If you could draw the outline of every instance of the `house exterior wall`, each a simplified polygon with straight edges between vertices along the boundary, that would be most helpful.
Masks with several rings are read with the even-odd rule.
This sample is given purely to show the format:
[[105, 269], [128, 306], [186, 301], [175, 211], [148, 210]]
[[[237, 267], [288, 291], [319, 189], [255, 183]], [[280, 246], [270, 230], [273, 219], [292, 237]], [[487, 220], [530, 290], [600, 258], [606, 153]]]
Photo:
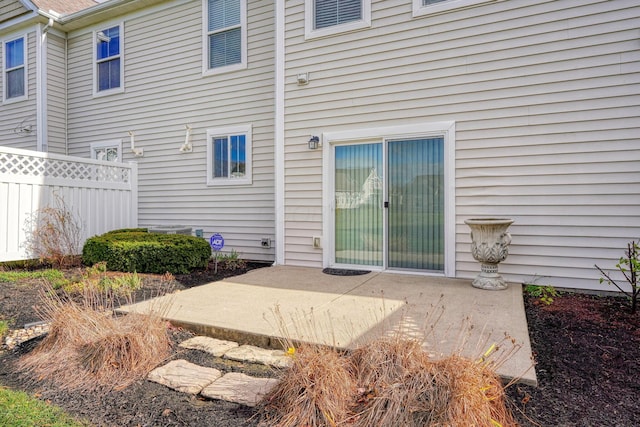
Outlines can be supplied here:
[[[10, 39], [15, 36], [26, 35], [28, 40], [27, 47], [27, 99], [15, 102], [8, 102], [2, 103], [2, 92], [0, 92], [0, 140], [3, 146], [33, 150], [37, 150], [37, 141], [36, 110], [37, 106], [36, 99], [37, 82], [36, 73], [36, 32], [33, 27], [8, 34], [0, 34], [0, 59], [4, 57], [2, 40]], [[3, 72], [0, 73], [0, 90], [4, 90]], [[0, 61], [0, 72], [4, 62]]]
[[47, 81], [46, 92], [47, 138], [47, 151], [51, 153], [66, 154], [66, 53], [65, 39], [63, 35], [54, 34], [50, 32], [46, 37], [46, 52], [47, 70], [46, 77]]
[[[68, 39], [68, 134], [70, 155], [89, 157], [91, 142], [122, 141], [123, 161], [137, 160], [139, 168], [139, 225], [146, 226], [165, 224], [190, 226], [204, 231], [205, 237], [217, 232], [225, 238], [225, 251], [234, 249], [245, 259], [274, 260], [274, 248], [261, 248], [261, 238], [274, 238], [274, 148], [273, 137], [274, 45], [272, 36], [274, 29], [273, 2], [248, 0], [248, 65], [247, 69], [216, 75], [202, 76], [202, 1], [194, 0], [169, 2], [94, 26], [71, 32]], [[251, 124], [253, 139], [253, 175], [251, 185], [207, 186], [206, 129]], [[121, 22], [124, 26], [124, 93], [93, 97], [92, 84], [92, 32]], [[185, 141], [185, 125], [191, 126], [192, 153], [180, 153], [179, 149]], [[144, 149], [144, 157], [136, 157], [131, 153], [129, 131], [134, 131], [135, 147]]]
[[[286, 265], [323, 266], [323, 251], [312, 247], [312, 236], [324, 234], [323, 223], [323, 181], [329, 178], [323, 167], [323, 150], [310, 151], [305, 144], [311, 135], [379, 127], [455, 121], [454, 179], [455, 197], [455, 276], [469, 279], [479, 272], [479, 264], [471, 258], [469, 230], [463, 220], [478, 216], [515, 218], [510, 230], [513, 237], [509, 257], [499, 268], [508, 280], [589, 289], [611, 289], [599, 284], [594, 264], [613, 268], [629, 240], [640, 237], [640, 53], [637, 35], [640, 19], [640, 6], [635, 0], [487, 1], [476, 7], [413, 18], [410, 0], [373, 0], [371, 28], [325, 37], [304, 40], [305, 0], [286, 1], [284, 75], [284, 237]], [[310, 72], [308, 85], [296, 84], [297, 73]]]
[[0, 0], [0, 23], [6, 21], [10, 20], [26, 13], [30, 11], [22, 5], [22, 3], [16, 0]]

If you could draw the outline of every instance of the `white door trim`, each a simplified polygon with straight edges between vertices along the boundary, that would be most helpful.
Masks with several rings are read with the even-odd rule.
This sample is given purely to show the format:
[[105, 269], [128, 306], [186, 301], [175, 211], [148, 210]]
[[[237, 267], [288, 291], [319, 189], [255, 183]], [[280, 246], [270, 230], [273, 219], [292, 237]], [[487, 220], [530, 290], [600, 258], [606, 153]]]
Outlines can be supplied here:
[[334, 199], [334, 158], [336, 145], [351, 142], [355, 143], [370, 140], [377, 139], [381, 142], [387, 139], [434, 136], [439, 135], [444, 137], [445, 151], [444, 169], [445, 187], [445, 259], [444, 276], [449, 277], [455, 277], [455, 121], [447, 121], [443, 122], [436, 122], [385, 127], [323, 132], [322, 137], [323, 161], [323, 221], [323, 267], [331, 266], [334, 249], [334, 227], [333, 223]]

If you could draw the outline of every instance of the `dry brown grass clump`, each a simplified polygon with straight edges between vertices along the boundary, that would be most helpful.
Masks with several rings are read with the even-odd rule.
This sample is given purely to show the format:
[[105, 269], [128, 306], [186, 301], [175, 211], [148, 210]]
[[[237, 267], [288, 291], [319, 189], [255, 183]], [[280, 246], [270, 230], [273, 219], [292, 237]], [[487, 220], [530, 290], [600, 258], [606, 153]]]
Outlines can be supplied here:
[[458, 355], [453, 355], [433, 364], [433, 369], [438, 373], [441, 386], [447, 388], [451, 395], [443, 418], [444, 422], [434, 425], [443, 426], [471, 426], [504, 427], [518, 425], [511, 413], [506, 407], [504, 388], [501, 382], [491, 367], [491, 363], [480, 360], [473, 361]]
[[361, 394], [358, 400], [360, 411], [353, 417], [355, 426], [370, 426], [389, 427], [419, 425], [432, 425], [442, 417], [446, 403], [450, 397], [449, 389], [440, 386], [438, 373], [433, 370], [433, 364], [418, 341], [394, 336], [380, 338], [373, 342], [354, 351], [351, 357]]
[[43, 318], [51, 321], [49, 333], [35, 349], [21, 359], [18, 368], [24, 371], [37, 380], [51, 380], [63, 389], [80, 390], [92, 390], [104, 388], [123, 388], [143, 377], [169, 355], [170, 344], [165, 323], [161, 317], [161, 313], [141, 314], [129, 314], [125, 316], [113, 316], [113, 300], [96, 288], [86, 287], [81, 302], [76, 302], [67, 296], [59, 297], [51, 288], [42, 294], [43, 305], [40, 310]]
[[299, 426], [317, 427], [321, 426], [392, 427], [430, 426], [437, 427], [515, 427], [516, 422], [505, 405], [504, 389], [494, 370], [495, 364], [489, 361], [492, 350], [477, 360], [471, 360], [457, 354], [441, 360], [432, 360], [418, 341], [398, 335], [380, 338], [347, 354], [342, 354], [333, 349], [321, 346], [305, 345], [296, 351], [293, 366], [285, 372], [280, 384], [268, 397], [263, 409], [263, 419], [267, 425], [280, 427]]
[[348, 359], [340, 355], [336, 350], [326, 347], [314, 345], [301, 345], [292, 356], [293, 362], [287, 373], [267, 398], [265, 409], [265, 420], [270, 426], [285, 427], [307, 427], [336, 426], [348, 417], [352, 400], [356, 390], [356, 386], [351, 374]]

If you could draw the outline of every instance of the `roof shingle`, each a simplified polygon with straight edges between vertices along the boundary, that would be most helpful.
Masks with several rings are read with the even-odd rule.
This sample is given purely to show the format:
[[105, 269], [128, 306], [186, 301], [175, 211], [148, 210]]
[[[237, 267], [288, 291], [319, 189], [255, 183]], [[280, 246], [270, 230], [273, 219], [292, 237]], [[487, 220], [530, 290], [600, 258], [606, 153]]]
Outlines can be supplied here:
[[66, 15], [100, 4], [93, 0], [32, 0], [35, 5], [41, 10], [46, 12], [53, 11], [61, 15]]

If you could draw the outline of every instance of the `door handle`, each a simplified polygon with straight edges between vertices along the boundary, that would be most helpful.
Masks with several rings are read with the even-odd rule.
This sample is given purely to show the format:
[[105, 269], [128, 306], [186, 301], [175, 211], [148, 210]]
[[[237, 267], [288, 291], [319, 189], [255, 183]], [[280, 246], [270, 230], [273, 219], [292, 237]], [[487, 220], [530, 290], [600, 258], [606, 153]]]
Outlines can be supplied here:
[[384, 208], [389, 208], [389, 202], [387, 201], [385, 201], [383, 205]]

